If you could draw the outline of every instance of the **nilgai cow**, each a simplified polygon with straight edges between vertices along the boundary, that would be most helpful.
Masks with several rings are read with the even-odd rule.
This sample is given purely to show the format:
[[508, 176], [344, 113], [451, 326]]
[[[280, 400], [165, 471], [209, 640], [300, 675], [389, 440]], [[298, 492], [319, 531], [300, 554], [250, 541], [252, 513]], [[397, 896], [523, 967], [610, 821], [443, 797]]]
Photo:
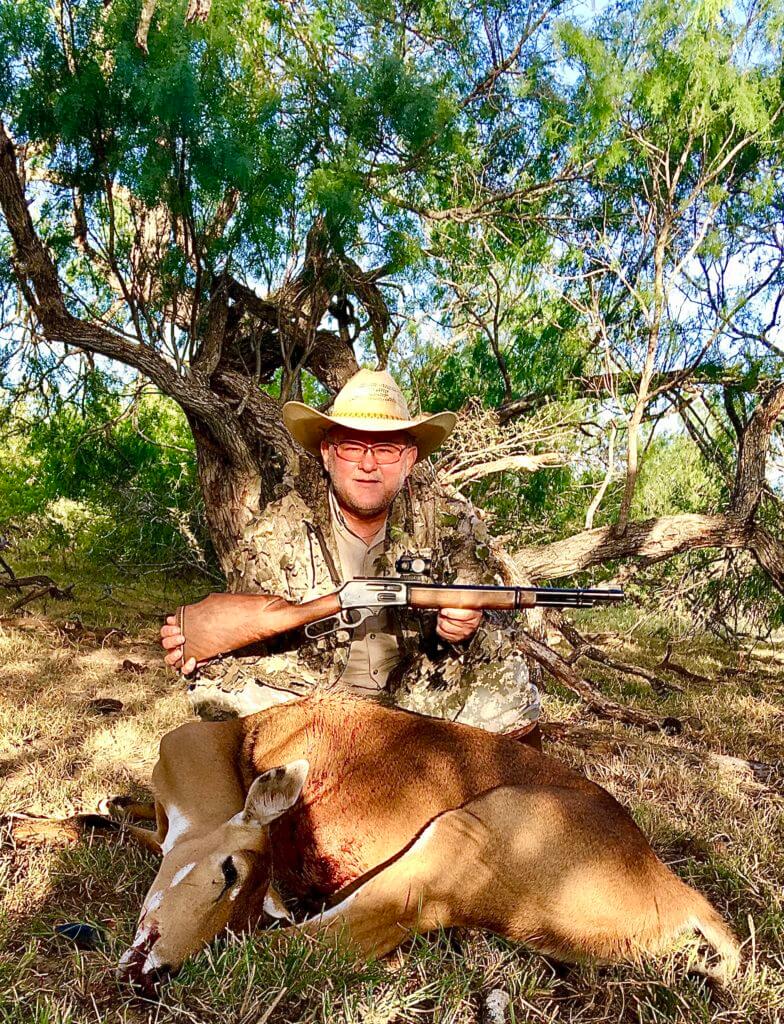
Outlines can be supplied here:
[[227, 926], [236, 931], [256, 926], [266, 913], [286, 917], [278, 890], [316, 913], [293, 928], [348, 943], [364, 956], [386, 954], [413, 933], [453, 926], [486, 929], [563, 959], [619, 960], [664, 950], [680, 932], [698, 931], [719, 956], [718, 970], [726, 977], [737, 968], [739, 943], [714, 909], [659, 860], [630, 816], [606, 791], [553, 759], [512, 738], [332, 693], [317, 693], [244, 718], [184, 725], [163, 737], [153, 777], [158, 833], [135, 827], [132, 833], [164, 856], [143, 907], [135, 940], [120, 964], [125, 977], [152, 994], [160, 980]]

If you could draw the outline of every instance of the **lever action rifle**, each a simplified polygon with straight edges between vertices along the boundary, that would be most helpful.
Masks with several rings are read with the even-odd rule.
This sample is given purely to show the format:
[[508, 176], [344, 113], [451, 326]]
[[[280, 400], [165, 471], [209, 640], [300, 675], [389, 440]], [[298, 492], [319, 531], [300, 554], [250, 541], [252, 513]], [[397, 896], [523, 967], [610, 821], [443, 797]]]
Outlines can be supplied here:
[[423, 583], [393, 578], [357, 578], [347, 582], [330, 597], [339, 601], [339, 610], [306, 624], [304, 632], [312, 640], [342, 629], [354, 629], [381, 608], [393, 606], [426, 609], [458, 608], [476, 610], [494, 609], [505, 610], [521, 610], [538, 606], [557, 608], [592, 607], [597, 604], [612, 604], [623, 600], [624, 596], [622, 589], [549, 588]]
[[406, 607], [425, 610], [445, 608], [519, 610], [536, 607], [567, 608], [593, 607], [598, 604], [614, 604], [624, 599], [622, 589], [548, 588], [426, 583], [391, 577], [351, 579], [334, 592], [297, 605], [277, 596], [244, 594], [212, 594], [199, 603], [180, 608], [176, 620], [185, 639], [183, 663], [192, 658], [201, 661], [261, 641], [266, 641], [290, 631], [303, 628], [308, 639], [316, 639], [341, 630], [353, 630], [384, 607]]

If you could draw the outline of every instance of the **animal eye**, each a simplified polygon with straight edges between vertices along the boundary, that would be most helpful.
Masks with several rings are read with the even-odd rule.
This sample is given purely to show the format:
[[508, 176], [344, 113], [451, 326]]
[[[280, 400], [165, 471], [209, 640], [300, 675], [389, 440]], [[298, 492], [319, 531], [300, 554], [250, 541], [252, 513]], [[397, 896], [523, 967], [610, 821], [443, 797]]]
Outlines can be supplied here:
[[238, 873], [231, 856], [223, 860], [221, 867], [226, 888], [233, 886], [236, 882], [238, 878]]

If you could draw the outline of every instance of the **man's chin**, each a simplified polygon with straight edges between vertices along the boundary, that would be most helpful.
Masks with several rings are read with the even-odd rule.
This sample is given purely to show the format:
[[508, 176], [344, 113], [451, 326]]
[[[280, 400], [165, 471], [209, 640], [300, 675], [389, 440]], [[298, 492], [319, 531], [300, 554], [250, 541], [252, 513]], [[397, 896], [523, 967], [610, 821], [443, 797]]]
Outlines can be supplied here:
[[369, 517], [377, 516], [388, 509], [391, 502], [384, 493], [380, 495], [372, 493], [372, 489], [368, 488], [371, 493], [366, 494], [360, 493], [338, 495], [340, 502], [354, 515]]
[[379, 515], [388, 509], [388, 503], [385, 502], [379, 503], [349, 501], [343, 503], [350, 513], [360, 517], [371, 518]]

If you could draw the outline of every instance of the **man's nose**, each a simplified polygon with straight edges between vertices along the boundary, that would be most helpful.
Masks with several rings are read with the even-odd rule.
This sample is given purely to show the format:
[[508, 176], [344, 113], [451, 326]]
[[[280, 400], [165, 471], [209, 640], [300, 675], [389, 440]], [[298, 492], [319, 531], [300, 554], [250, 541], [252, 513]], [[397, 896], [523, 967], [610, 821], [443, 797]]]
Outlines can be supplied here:
[[375, 453], [372, 449], [366, 448], [363, 453], [362, 458], [360, 462], [360, 466], [364, 471], [369, 472], [376, 468], [378, 464]]

